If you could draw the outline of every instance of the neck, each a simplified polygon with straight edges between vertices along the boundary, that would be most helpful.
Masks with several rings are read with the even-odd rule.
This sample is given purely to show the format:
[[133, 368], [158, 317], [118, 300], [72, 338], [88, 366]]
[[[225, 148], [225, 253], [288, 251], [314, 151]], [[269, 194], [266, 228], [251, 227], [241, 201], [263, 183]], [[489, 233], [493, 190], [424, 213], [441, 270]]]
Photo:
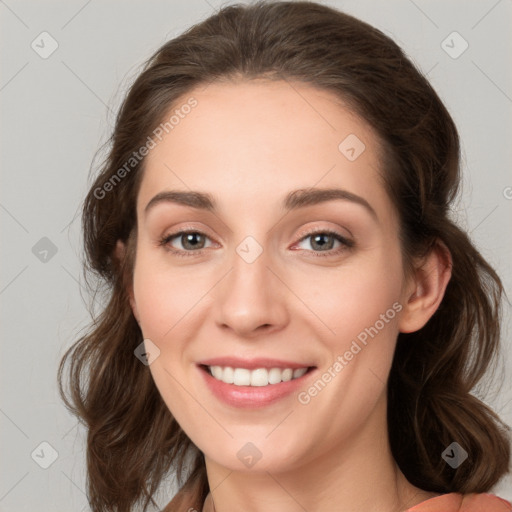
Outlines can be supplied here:
[[[345, 439], [326, 453], [316, 454], [315, 458], [300, 466], [285, 472], [260, 471], [238, 472], [220, 466], [205, 456], [208, 480], [211, 491], [206, 500], [203, 512], [228, 512], [234, 510], [243, 510], [247, 512], [296, 512], [300, 510], [311, 512], [323, 512], [333, 510], [348, 512], [362, 511], [371, 512], [401, 512], [436, 495], [417, 488], [408, 482], [397, 466], [391, 453], [386, 429], [373, 428], [380, 422], [369, 422], [350, 439]], [[386, 413], [386, 400], [373, 412], [381, 415]]]

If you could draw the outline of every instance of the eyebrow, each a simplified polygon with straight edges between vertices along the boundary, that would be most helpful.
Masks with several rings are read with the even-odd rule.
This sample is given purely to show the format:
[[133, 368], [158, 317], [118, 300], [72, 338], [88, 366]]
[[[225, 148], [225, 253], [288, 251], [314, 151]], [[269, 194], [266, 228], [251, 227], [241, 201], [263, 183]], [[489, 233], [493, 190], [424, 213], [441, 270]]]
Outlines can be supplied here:
[[[349, 201], [365, 208], [377, 222], [378, 220], [377, 214], [370, 204], [363, 198], [355, 194], [345, 190], [337, 188], [312, 188], [308, 189], [301, 189], [295, 190], [287, 194], [283, 202], [284, 209], [288, 211], [295, 210], [304, 207], [314, 205], [333, 200], [340, 200]], [[217, 203], [211, 194], [194, 191], [186, 191], [171, 190], [161, 192], [154, 196], [147, 204], [144, 211], [147, 214], [150, 209], [161, 203], [173, 203], [213, 212], [217, 211]]]

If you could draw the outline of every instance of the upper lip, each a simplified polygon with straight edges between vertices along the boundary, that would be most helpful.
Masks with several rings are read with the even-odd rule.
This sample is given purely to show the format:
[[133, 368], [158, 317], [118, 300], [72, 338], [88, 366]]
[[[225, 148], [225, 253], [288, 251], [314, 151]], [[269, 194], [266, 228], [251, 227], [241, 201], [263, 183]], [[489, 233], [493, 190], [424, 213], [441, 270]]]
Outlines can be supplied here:
[[216, 357], [198, 362], [199, 365], [212, 366], [252, 369], [265, 368], [269, 369], [274, 368], [280, 368], [284, 369], [288, 368], [292, 369], [307, 368], [314, 366], [306, 363], [300, 363], [270, 358], [263, 358], [243, 359], [235, 357]]

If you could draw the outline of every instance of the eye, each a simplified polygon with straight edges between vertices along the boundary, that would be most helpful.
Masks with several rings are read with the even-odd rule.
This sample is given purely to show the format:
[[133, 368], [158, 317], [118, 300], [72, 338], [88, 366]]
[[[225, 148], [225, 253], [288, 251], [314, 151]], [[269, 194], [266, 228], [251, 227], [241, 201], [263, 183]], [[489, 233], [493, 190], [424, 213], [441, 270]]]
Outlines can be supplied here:
[[[346, 238], [336, 231], [328, 230], [317, 230], [307, 233], [306, 236], [302, 237], [299, 244], [304, 242], [310, 239], [309, 245], [312, 247], [313, 256], [319, 256], [324, 257], [336, 255], [346, 250], [351, 248], [355, 245], [353, 241]], [[336, 242], [339, 244], [337, 248], [333, 248]], [[327, 253], [325, 254], [319, 254], [321, 253]]]
[[[199, 231], [183, 230], [165, 236], [160, 241], [160, 245], [166, 247], [167, 250], [174, 253], [179, 256], [188, 256], [193, 254], [185, 254], [190, 253], [200, 254], [205, 247], [205, 241], [210, 239], [207, 235]], [[172, 242], [176, 238], [181, 246], [177, 248], [173, 247]]]
[[[315, 256], [325, 257], [337, 255], [346, 250], [351, 248], [355, 245], [353, 241], [346, 238], [336, 231], [328, 230], [321, 230], [311, 231], [301, 238], [297, 245], [311, 239], [310, 245], [312, 249], [303, 249]], [[206, 241], [211, 239], [206, 234], [196, 230], [183, 230], [167, 235], [160, 239], [159, 245], [164, 247], [170, 252], [178, 256], [194, 256], [201, 255], [204, 249], [213, 245], [205, 246]], [[176, 248], [173, 244], [174, 239], [182, 246]], [[333, 248], [336, 242], [339, 244], [337, 248]]]

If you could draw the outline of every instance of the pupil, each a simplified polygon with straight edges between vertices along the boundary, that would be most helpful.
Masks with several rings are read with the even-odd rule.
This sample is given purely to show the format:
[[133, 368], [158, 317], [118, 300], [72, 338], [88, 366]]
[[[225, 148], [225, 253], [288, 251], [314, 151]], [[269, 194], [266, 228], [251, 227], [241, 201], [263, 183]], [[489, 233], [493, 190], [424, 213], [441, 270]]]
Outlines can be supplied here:
[[190, 233], [185, 235], [185, 242], [184, 246], [186, 246], [188, 244], [193, 248], [197, 248], [197, 242], [196, 237], [200, 236], [200, 234], [198, 233]]
[[[321, 248], [325, 248], [327, 245], [329, 249], [332, 244], [327, 243], [329, 242], [325, 242], [325, 238], [330, 238], [331, 236], [332, 235], [324, 234], [318, 234], [313, 237], [313, 245], [317, 245]], [[322, 239], [324, 239], [323, 243]]]

